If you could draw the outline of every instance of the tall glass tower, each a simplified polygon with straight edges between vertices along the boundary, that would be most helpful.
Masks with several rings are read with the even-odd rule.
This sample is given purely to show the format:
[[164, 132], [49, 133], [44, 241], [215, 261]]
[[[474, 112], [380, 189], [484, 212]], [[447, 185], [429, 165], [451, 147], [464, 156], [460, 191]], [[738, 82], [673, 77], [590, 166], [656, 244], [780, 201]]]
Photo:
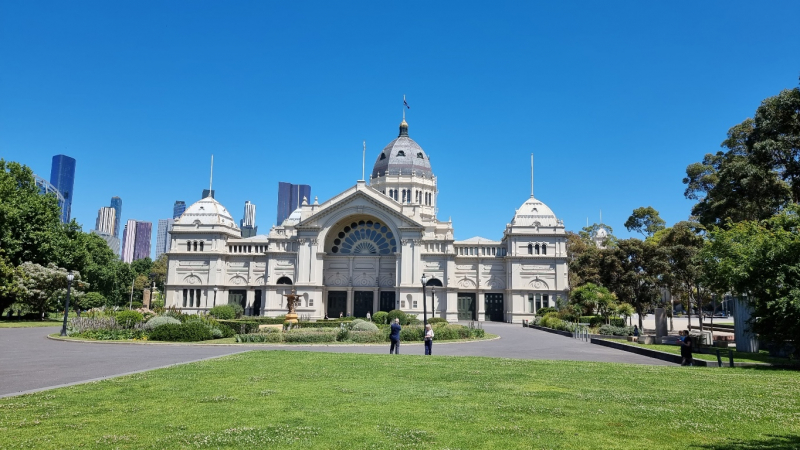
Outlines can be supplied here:
[[296, 185], [284, 182], [279, 182], [277, 213], [277, 225], [281, 225], [284, 220], [295, 210], [302, 204], [303, 198], [306, 198], [308, 202], [311, 202], [311, 187], [308, 185]]
[[173, 208], [173, 219], [177, 220], [183, 213], [186, 209], [186, 205], [184, 201], [175, 201]]
[[113, 236], [119, 238], [120, 236], [120, 225], [121, 219], [122, 201], [120, 197], [114, 195], [111, 199], [110, 207], [115, 210], [115, 219], [113, 231]]
[[76, 160], [66, 155], [55, 155], [52, 159], [50, 182], [64, 197], [65, 203], [62, 212], [61, 219], [62, 223], [69, 223], [71, 216], [71, 208], [73, 193], [75, 169], [76, 165]]

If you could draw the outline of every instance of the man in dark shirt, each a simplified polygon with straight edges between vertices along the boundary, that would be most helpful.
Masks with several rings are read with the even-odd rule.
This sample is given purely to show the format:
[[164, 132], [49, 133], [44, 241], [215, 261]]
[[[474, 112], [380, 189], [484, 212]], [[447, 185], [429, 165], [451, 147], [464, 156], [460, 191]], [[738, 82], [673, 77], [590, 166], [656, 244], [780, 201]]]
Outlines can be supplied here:
[[693, 343], [693, 338], [689, 335], [689, 331], [685, 330], [683, 333], [683, 338], [680, 342], [681, 348], [682, 366], [689, 366], [693, 365], [692, 347]]
[[399, 323], [399, 319], [395, 318], [390, 328], [390, 354], [399, 354], [400, 337], [401, 327]]

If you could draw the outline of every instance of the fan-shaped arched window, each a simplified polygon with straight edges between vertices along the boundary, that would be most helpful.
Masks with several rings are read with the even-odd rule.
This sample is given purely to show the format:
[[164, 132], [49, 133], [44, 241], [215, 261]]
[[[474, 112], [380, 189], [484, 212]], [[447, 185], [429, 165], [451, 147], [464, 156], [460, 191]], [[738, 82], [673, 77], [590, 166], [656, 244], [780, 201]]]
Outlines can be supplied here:
[[396, 241], [390, 229], [385, 225], [379, 222], [370, 220], [353, 222], [353, 223], [343, 228], [336, 236], [330, 249], [331, 253], [335, 254], [359, 256], [382, 255], [389, 255], [397, 251]]
[[417, 154], [417, 158], [419, 158], [424, 159], [423, 154], [422, 152], [418, 152]]
[[403, 150], [399, 150], [401, 151], [398, 151], [397, 156], [400, 157], [405, 157], [405, 154]]
[[386, 157], [384, 153], [381, 153], [380, 158], [380, 160], [382, 160], [386, 159]]
[[278, 279], [276, 284], [288, 285], [292, 285], [293, 284], [291, 279], [289, 277], [283, 276]]

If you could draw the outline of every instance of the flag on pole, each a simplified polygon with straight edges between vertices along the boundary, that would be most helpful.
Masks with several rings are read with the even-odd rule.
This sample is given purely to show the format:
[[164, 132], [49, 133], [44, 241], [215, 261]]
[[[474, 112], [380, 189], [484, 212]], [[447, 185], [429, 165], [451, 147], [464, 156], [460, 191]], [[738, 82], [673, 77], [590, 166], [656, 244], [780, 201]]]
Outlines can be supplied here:
[[410, 108], [410, 107], [407, 102], [404, 96], [404, 104], [409, 110]]

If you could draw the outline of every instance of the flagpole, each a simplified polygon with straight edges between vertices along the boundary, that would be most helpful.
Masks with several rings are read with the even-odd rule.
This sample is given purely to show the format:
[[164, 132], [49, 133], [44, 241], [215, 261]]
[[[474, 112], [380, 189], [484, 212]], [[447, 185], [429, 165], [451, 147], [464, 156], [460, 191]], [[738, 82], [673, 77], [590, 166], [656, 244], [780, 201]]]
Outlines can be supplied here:
[[362, 176], [361, 181], [365, 181], [365, 158], [366, 144], [364, 139], [363, 143], [362, 162]]

